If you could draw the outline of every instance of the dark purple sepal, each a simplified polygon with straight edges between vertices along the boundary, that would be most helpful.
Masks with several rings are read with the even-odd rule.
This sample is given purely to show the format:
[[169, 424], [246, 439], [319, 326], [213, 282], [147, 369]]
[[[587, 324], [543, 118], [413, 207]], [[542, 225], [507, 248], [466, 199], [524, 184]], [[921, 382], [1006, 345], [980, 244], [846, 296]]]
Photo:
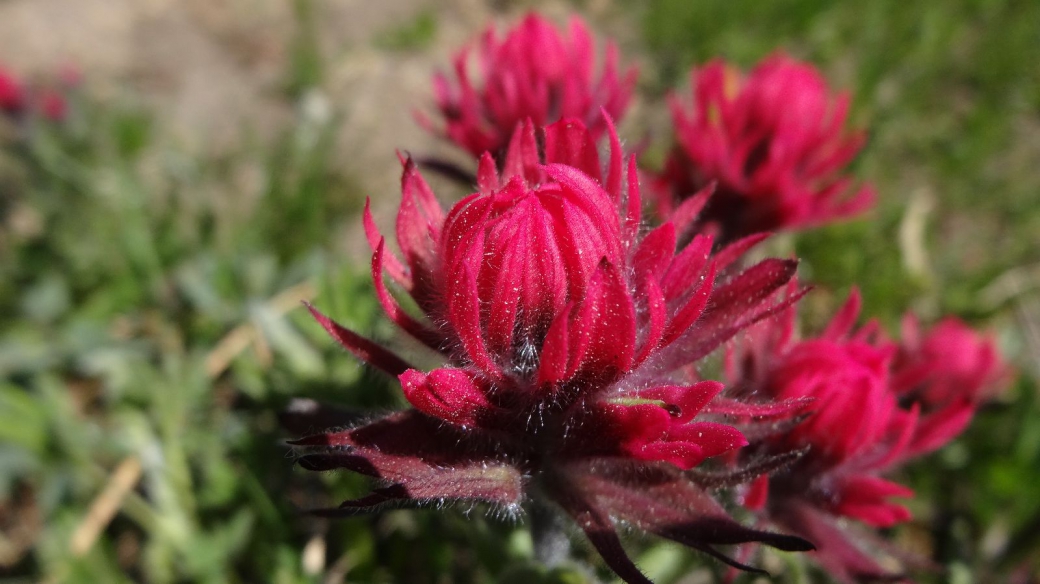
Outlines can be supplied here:
[[746, 528], [732, 520], [720, 505], [676, 467], [666, 464], [646, 464], [618, 458], [602, 458], [577, 462], [567, 465], [562, 473], [575, 490], [582, 492], [590, 504], [617, 520], [627, 522], [640, 529], [694, 548], [742, 569], [758, 570], [734, 561], [720, 553], [714, 546], [757, 542], [785, 551], [806, 551], [815, 549], [811, 543], [799, 537]]
[[819, 542], [819, 546], [811, 556], [838, 580], [844, 582], [908, 582], [907, 576], [887, 571], [873, 558], [851, 539], [852, 535], [837, 524], [836, 519], [806, 504], [797, 503], [786, 506], [782, 514], [775, 518], [777, 523]]
[[341, 345], [363, 362], [378, 368], [391, 375], [396, 376], [411, 368], [409, 364], [399, 357], [380, 345], [359, 335], [340, 325], [319, 311], [310, 304], [305, 302], [305, 306], [322, 327]]
[[809, 448], [801, 449], [773, 455], [764, 455], [741, 466], [719, 470], [706, 470], [695, 468], [685, 472], [686, 476], [701, 488], [708, 490], [731, 488], [748, 483], [759, 476], [772, 474], [791, 465], [807, 453]]
[[293, 446], [310, 447], [297, 461], [303, 468], [321, 471], [341, 468], [407, 487], [414, 497], [446, 497], [448, 493], [466, 493], [462, 498], [478, 492], [505, 505], [519, 502], [521, 487], [519, 470], [502, 461], [506, 458], [500, 441], [496, 446], [480, 436], [479, 431], [471, 429], [461, 430], [412, 410], [389, 415], [359, 427], [310, 436], [289, 442]]

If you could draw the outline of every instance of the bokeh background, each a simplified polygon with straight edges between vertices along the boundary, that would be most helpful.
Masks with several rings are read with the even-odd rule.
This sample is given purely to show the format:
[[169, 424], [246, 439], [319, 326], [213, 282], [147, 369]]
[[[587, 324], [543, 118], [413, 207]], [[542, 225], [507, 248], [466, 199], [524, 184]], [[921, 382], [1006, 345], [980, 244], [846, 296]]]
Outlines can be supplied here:
[[[645, 163], [659, 163], [669, 142], [664, 94], [685, 86], [688, 67], [719, 55], [747, 67], [779, 48], [819, 66], [834, 86], [853, 92], [853, 120], [871, 135], [854, 171], [879, 187], [880, 205], [863, 219], [776, 240], [772, 251], [802, 257], [801, 277], [820, 286], [802, 307], [810, 327], [828, 317], [854, 283], [864, 291], [866, 312], [893, 330], [907, 308], [929, 320], [952, 313], [993, 332], [1020, 375], [953, 445], [913, 465], [902, 478], [916, 490], [913, 522], [890, 533], [895, 544], [935, 558], [947, 571], [922, 580], [962, 582], [1039, 581], [1040, 529], [1040, 191], [1040, 3], [1030, 0], [987, 0], [745, 3], [720, 0], [481, 2], [474, 0], [0, 0], [0, 64], [40, 88], [60, 88], [69, 103], [63, 120], [0, 125], [0, 582], [376, 582], [449, 583], [593, 581], [581, 565], [545, 571], [534, 564], [526, 527], [475, 511], [403, 511], [331, 523], [300, 513], [362, 492], [365, 482], [342, 474], [316, 475], [294, 468], [280, 414], [298, 397], [381, 411], [404, 404], [392, 382], [363, 368], [334, 346], [298, 305], [306, 299], [352, 327], [407, 351], [373, 302], [358, 213], [367, 195], [385, 225], [399, 200], [396, 149], [461, 157], [415, 124], [412, 110], [430, 107], [432, 73], [491, 20], [506, 24], [534, 8], [561, 22], [573, 12], [622, 46], [623, 61], [640, 65], [639, 99], [621, 127], [630, 144], [648, 138]], [[718, 569], [692, 552], [631, 536], [640, 566], [661, 583], [711, 582]], [[827, 581], [797, 556], [773, 554], [763, 561], [787, 582]], [[450, 185], [434, 185], [444, 202], [464, 194]]]

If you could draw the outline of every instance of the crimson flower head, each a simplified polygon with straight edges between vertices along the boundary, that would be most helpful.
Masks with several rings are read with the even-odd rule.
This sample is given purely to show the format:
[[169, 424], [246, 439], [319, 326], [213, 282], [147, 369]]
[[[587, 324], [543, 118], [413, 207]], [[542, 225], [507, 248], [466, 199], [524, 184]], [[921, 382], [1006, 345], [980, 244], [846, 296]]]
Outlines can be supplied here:
[[701, 217], [702, 227], [719, 233], [724, 241], [758, 232], [802, 228], [857, 214], [873, 204], [874, 196], [871, 187], [853, 187], [853, 180], [841, 171], [856, 155], [866, 139], [862, 132], [848, 133], [844, 127], [850, 102], [847, 93], [833, 98], [822, 75], [813, 67], [778, 53], [762, 62], [746, 77], [719, 59], [691, 73], [693, 101], [689, 111], [675, 95], [670, 100], [677, 142], [657, 183], [657, 204], [665, 217], [677, 203], [708, 184], [716, 183], [717, 191]]
[[910, 511], [891, 499], [912, 497], [912, 490], [882, 477], [908, 460], [932, 451], [949, 442], [966, 427], [983, 393], [995, 389], [1008, 376], [994, 346], [954, 319], [947, 319], [926, 335], [921, 335], [913, 318], [907, 317], [903, 345], [885, 339], [874, 321], [857, 330], [854, 326], [861, 305], [856, 291], [819, 337], [802, 340], [794, 339], [794, 310], [788, 309], [782, 318], [757, 326], [729, 356], [728, 367], [735, 394], [772, 399], [813, 398], [814, 413], [798, 426], [752, 442], [743, 455], [753, 457], [801, 449], [806, 452], [795, 464], [769, 477], [758, 477], [746, 494], [745, 505], [760, 512], [765, 521], [806, 537], [818, 545], [815, 558], [834, 576], [844, 581], [890, 577], [864, 547], [885, 547], [877, 536], [847, 530], [841, 518], [853, 519], [874, 527], [888, 527], [910, 519]]
[[1, 67], [0, 68], [0, 112], [10, 115], [13, 115], [20, 112], [24, 109], [26, 101], [26, 92], [22, 85], [13, 74]]
[[[635, 68], [619, 73], [616, 45], [608, 44], [601, 72], [596, 76], [596, 58], [593, 41], [583, 21], [578, 16], [572, 17], [566, 34], [561, 34], [552, 23], [535, 13], [531, 13], [502, 37], [490, 26], [475, 44], [464, 48], [454, 57], [454, 79], [439, 73], [434, 79], [437, 106], [443, 119], [443, 124], [436, 124], [420, 115], [419, 120], [427, 129], [450, 140], [476, 157], [488, 151], [497, 154], [508, 142], [517, 124], [530, 118], [537, 127], [566, 118], [577, 118], [597, 139], [607, 129], [599, 110], [604, 109], [612, 118], [619, 119], [627, 107], [636, 79]], [[476, 72], [470, 65], [475, 52]]]
[[915, 316], [909, 314], [904, 317], [899, 348], [896, 358], [893, 386], [902, 399], [918, 402], [926, 412], [953, 407], [972, 412], [977, 404], [1008, 384], [1012, 376], [1010, 369], [1002, 359], [993, 339], [979, 334], [956, 318], [946, 317], [929, 331], [923, 333]]
[[[744, 248], [728, 248], [713, 256], [711, 236], [700, 236], [676, 254], [676, 227], [669, 222], [645, 234], [640, 230], [640, 196], [634, 158], [625, 161], [608, 117], [611, 150], [603, 171], [592, 132], [578, 120], [563, 120], [538, 131], [530, 121], [519, 126], [500, 165], [487, 153], [479, 160], [478, 191], [444, 211], [411, 160], [403, 160], [402, 201], [395, 228], [402, 258], [390, 253], [366, 209], [365, 224], [374, 251], [372, 269], [377, 295], [389, 318], [444, 359], [442, 368], [421, 371], [391, 352], [311, 311], [326, 330], [357, 357], [397, 377], [412, 408], [354, 427], [312, 436], [293, 443], [306, 448], [299, 464], [312, 470], [343, 468], [377, 477], [385, 486], [328, 513], [349, 514], [395, 505], [419, 505], [430, 502], [486, 502], [513, 514], [534, 497], [573, 518], [612, 569], [628, 583], [648, 583], [622, 549], [614, 524], [617, 520], [732, 562], [713, 546], [755, 541], [789, 550], [811, 549], [803, 539], [745, 528], [732, 520], [688, 471], [707, 458], [744, 446], [745, 436], [719, 416], [708, 417], [709, 403], [723, 387], [715, 381], [685, 381], [678, 371], [694, 363], [743, 328], [780, 309], [769, 300], [794, 274], [794, 261], [766, 260], [726, 279], [716, 277]], [[424, 313], [416, 317], [403, 310], [383, 279], [386, 274]]]

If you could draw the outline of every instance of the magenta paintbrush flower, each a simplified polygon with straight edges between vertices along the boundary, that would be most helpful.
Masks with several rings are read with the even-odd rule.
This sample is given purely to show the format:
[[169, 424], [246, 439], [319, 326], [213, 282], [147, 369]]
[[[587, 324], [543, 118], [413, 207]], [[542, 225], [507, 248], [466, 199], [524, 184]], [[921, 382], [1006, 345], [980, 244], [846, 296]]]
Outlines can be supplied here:
[[926, 332], [922, 332], [915, 316], [908, 313], [903, 320], [901, 339], [896, 361], [896, 376], [894, 383], [897, 392], [908, 395], [928, 408], [939, 407], [960, 400], [968, 400], [976, 403], [986, 398], [1008, 382], [1011, 373], [1001, 357], [992, 338], [982, 336], [956, 318], [947, 317]]
[[24, 109], [26, 101], [26, 94], [25, 89], [12, 73], [0, 66], [0, 112], [11, 115], [21, 112]]
[[701, 228], [715, 231], [723, 242], [758, 232], [802, 228], [859, 213], [873, 204], [874, 196], [871, 187], [853, 187], [853, 179], [841, 173], [862, 147], [866, 136], [861, 132], [848, 132], [845, 128], [849, 99], [845, 93], [833, 98], [818, 70], [778, 53], [762, 62], [746, 78], [719, 59], [690, 74], [693, 94], [692, 108], [688, 112], [678, 97], [672, 95], [670, 103], [677, 142], [656, 185], [657, 203], [662, 216], [667, 216], [675, 204], [708, 185], [716, 184], [717, 191], [700, 217]]
[[781, 318], [756, 326], [728, 357], [728, 369], [734, 395], [777, 400], [812, 398], [814, 411], [805, 421], [793, 428], [753, 440], [742, 456], [751, 458], [804, 449], [806, 454], [791, 466], [768, 477], [758, 477], [746, 494], [745, 505], [760, 510], [765, 521], [804, 536], [819, 546], [814, 555], [831, 574], [844, 581], [891, 576], [868, 554], [868, 547], [885, 547], [879, 538], [846, 529], [840, 518], [854, 519], [875, 527], [888, 527], [911, 518], [909, 510], [891, 499], [910, 497], [913, 492], [883, 476], [912, 458], [930, 452], [949, 442], [966, 427], [982, 395], [998, 388], [1008, 376], [992, 342], [985, 340], [954, 319], [945, 320], [922, 337], [913, 318], [907, 317], [903, 345], [886, 340], [875, 322], [854, 330], [861, 302], [856, 291], [820, 337], [801, 340], [793, 338], [795, 311], [789, 308]]
[[45, 119], [54, 122], [64, 122], [68, 115], [68, 103], [65, 97], [56, 90], [48, 89], [41, 92], [38, 97], [36, 106]]
[[[636, 79], [635, 68], [619, 73], [616, 48], [612, 43], [607, 46], [605, 61], [597, 78], [596, 73], [596, 57], [593, 41], [583, 21], [576, 16], [571, 19], [566, 35], [560, 34], [551, 22], [532, 12], [501, 38], [494, 27], [489, 27], [474, 45], [463, 48], [454, 58], [454, 79], [439, 73], [434, 79], [437, 105], [444, 123], [436, 123], [419, 114], [419, 121], [431, 131], [450, 140], [476, 157], [486, 152], [497, 154], [505, 147], [518, 123], [530, 119], [539, 127], [566, 118], [575, 118], [583, 122], [597, 139], [606, 129], [599, 111], [604, 108], [611, 117], [619, 120], [628, 105]], [[471, 69], [475, 52], [476, 72]]]
[[[411, 161], [403, 160], [402, 201], [395, 228], [403, 259], [391, 254], [366, 211], [366, 229], [375, 251], [372, 266], [378, 297], [391, 320], [444, 357], [445, 366], [426, 372], [410, 366], [399, 357], [314, 312], [318, 321], [342, 344], [361, 359], [397, 377], [412, 408], [355, 428], [312, 436], [294, 443], [311, 449], [299, 463], [310, 469], [344, 468], [374, 476], [387, 485], [330, 513], [348, 514], [394, 505], [449, 501], [481, 501], [515, 513], [532, 496], [549, 502], [574, 519], [613, 570], [629, 583], [648, 582], [623, 551], [613, 523], [619, 520], [726, 560], [713, 546], [755, 541], [789, 550], [810, 549], [805, 540], [746, 528], [733, 521], [687, 471], [708, 458], [743, 446], [747, 439], [732, 426], [699, 414], [723, 387], [714, 381], [685, 381], [676, 371], [692, 364], [745, 327], [781, 309], [769, 300], [794, 274], [794, 261], [766, 260], [722, 282], [715, 277], [738, 255], [732, 251], [711, 256], [711, 236], [700, 236], [676, 255], [676, 228], [669, 222], [644, 235], [640, 229], [640, 194], [633, 157], [625, 161], [608, 118], [611, 149], [603, 172], [592, 133], [576, 120], [562, 120], [538, 132], [529, 121], [517, 129], [500, 166], [487, 153], [481, 158], [477, 192], [444, 211]], [[385, 273], [412, 297], [424, 316], [410, 316], [398, 304], [383, 281]]]
[[[35, 86], [24, 83], [10, 72], [0, 66], [0, 113], [17, 118], [22, 118], [26, 116], [41, 116], [48, 121], [61, 122], [65, 120], [68, 114], [69, 105], [64, 92], [51, 86]], [[70, 84], [61, 89], [73, 89]]]

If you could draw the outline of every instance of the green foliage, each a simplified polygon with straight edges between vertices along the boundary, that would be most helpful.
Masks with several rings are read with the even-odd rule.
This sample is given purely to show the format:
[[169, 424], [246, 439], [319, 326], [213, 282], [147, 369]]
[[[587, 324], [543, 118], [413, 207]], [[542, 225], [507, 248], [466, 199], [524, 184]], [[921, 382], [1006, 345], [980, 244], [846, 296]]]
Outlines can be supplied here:
[[435, 39], [437, 30], [437, 24], [436, 15], [432, 12], [427, 10], [419, 13], [412, 21], [386, 31], [375, 40], [376, 46], [384, 49], [400, 51], [419, 50], [429, 47]]
[[311, 0], [293, 0], [293, 7], [297, 29], [290, 43], [290, 53], [291, 65], [289, 71], [287, 88], [290, 95], [300, 97], [305, 90], [318, 86], [322, 82], [324, 75], [324, 64], [318, 39], [317, 30], [317, 17], [315, 2]]
[[[308, 534], [290, 493], [321, 490], [322, 477], [297, 479], [275, 416], [293, 396], [376, 395], [367, 401], [386, 404], [386, 385], [335, 349], [298, 308], [297, 296], [340, 306], [337, 316], [364, 330], [374, 328], [376, 311], [372, 299], [343, 306], [326, 300], [326, 294], [367, 288], [367, 270], [356, 272], [331, 259], [328, 247], [345, 216], [355, 214], [358, 198], [350, 178], [341, 174], [327, 154], [331, 128], [304, 117], [265, 152], [243, 151], [224, 160], [195, 161], [167, 149], [153, 137], [151, 116], [138, 110], [87, 106], [80, 126], [42, 127], [9, 151], [26, 174], [12, 183], [11, 206], [31, 215], [37, 227], [27, 232], [5, 231], [0, 336], [0, 500], [15, 501], [47, 526], [33, 536], [34, 553], [20, 555], [14, 571], [69, 581], [229, 582], [256, 581], [311, 582], [297, 560]], [[111, 471], [127, 460], [140, 461], [140, 485], [125, 496], [121, 513], [85, 555], [72, 553], [69, 542], [82, 526], [90, 504], [114, 476]], [[260, 168], [260, 186], [251, 202], [235, 187], [242, 170]], [[248, 341], [215, 362], [214, 355], [239, 330]]]

